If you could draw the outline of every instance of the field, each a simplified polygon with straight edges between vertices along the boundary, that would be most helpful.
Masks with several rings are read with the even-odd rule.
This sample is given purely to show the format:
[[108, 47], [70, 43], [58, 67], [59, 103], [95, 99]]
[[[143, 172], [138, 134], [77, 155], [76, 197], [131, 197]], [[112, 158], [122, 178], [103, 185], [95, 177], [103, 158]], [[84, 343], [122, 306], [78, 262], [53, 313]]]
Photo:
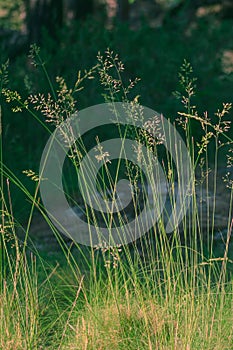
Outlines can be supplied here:
[[[233, 74], [232, 21], [215, 22], [206, 17], [192, 24], [171, 22], [162, 27], [152, 28], [145, 24], [136, 30], [121, 23], [109, 31], [93, 20], [61, 29], [59, 43], [45, 36], [42, 46], [32, 45], [29, 54], [20, 55], [6, 63], [8, 53], [3, 53], [0, 73], [1, 111], [0, 119], [1, 153], [1, 185], [0, 328], [0, 349], [152, 349], [184, 349], [229, 350], [233, 348], [233, 316], [232, 175], [232, 78]], [[66, 154], [62, 184], [68, 202], [85, 224], [70, 227], [62, 218], [64, 213], [55, 197], [55, 211], [51, 214], [44, 200], [48, 193], [46, 182], [51, 174], [54, 182], [59, 168], [50, 167], [46, 174], [47, 158], [51, 161], [49, 147], [41, 159], [46, 143], [51, 135], [55, 135]], [[69, 120], [76, 113], [80, 125], [91, 105], [98, 118], [96, 131], [89, 130], [74, 141], [75, 127], [70, 127]], [[133, 145], [124, 161], [114, 158], [115, 144], [103, 143], [114, 138], [122, 140], [121, 153], [127, 152], [126, 139], [133, 140]], [[82, 175], [82, 163], [91, 148], [94, 154], [93, 159], [87, 158], [87, 172]], [[106, 127], [101, 126], [107, 106], [111, 117]], [[118, 182], [125, 179], [129, 181], [116, 196]], [[124, 205], [127, 209], [115, 214], [112, 207]], [[155, 224], [150, 224], [151, 216], [158, 212]], [[93, 172], [97, 173], [97, 183], [92, 187]], [[111, 210], [104, 216], [102, 202]], [[130, 204], [125, 206], [127, 191], [131, 196]], [[145, 208], [147, 212], [143, 221], [139, 212]], [[95, 234], [91, 235], [86, 229], [95, 226]], [[85, 245], [85, 234], [90, 234]], [[163, 193], [164, 183], [166, 188], [165, 198]], [[73, 215], [72, 209], [66, 215]]]

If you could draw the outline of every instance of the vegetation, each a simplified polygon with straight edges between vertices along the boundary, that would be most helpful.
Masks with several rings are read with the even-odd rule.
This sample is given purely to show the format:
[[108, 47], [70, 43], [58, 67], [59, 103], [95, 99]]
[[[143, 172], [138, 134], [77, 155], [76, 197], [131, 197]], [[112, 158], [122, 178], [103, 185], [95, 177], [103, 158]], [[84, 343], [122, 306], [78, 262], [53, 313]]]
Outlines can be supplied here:
[[[232, 24], [230, 19], [219, 20], [215, 13], [208, 13], [188, 24], [185, 17], [169, 12], [169, 21], [165, 20], [162, 27], [154, 28], [146, 22], [136, 29], [125, 23], [114, 23], [107, 29], [102, 26], [98, 16], [64, 25], [55, 33], [57, 37], [42, 35], [40, 48], [34, 44], [30, 46], [29, 55], [12, 52], [10, 47], [3, 51], [0, 73], [0, 143], [1, 220], [0, 225], [0, 349], [7, 349], [178, 349], [231, 349], [233, 344], [232, 313], [233, 282], [232, 275], [233, 254], [232, 239], [232, 131], [230, 122], [232, 102]], [[167, 217], [171, 214], [165, 208], [157, 222], [148, 232], [129, 244], [110, 245], [102, 240], [93, 247], [81, 245], [60, 233], [43, 204], [39, 190], [42, 181], [46, 181], [39, 172], [39, 162], [46, 142], [51, 133], [76, 112], [100, 102], [107, 102], [111, 105], [123, 101], [130, 105], [129, 118], [134, 126], [132, 111], [140, 114], [141, 103], [163, 113], [182, 136], [189, 153], [194, 174], [189, 188], [190, 206], [182, 219], [175, 217], [179, 224], [172, 232], [166, 232]], [[143, 121], [145, 132], [135, 127], [104, 129], [86, 135], [73, 144], [66, 159], [63, 183], [70, 205], [82, 210], [87, 222], [100, 222], [111, 231], [114, 225], [119, 227], [123, 238], [127, 233], [124, 225], [131, 219], [111, 214], [103, 216], [89, 210], [83, 201], [76, 179], [83, 157], [91, 147], [95, 147], [95, 158], [101, 163], [97, 186], [102, 195], [112, 198], [119, 180], [127, 178], [133, 188], [130, 215], [137, 216], [149, 199], [149, 185], [153, 194], [158, 189], [150, 170], [153, 164], [140, 157], [140, 147], [145, 146], [149, 154], [155, 154], [161, 162], [169, 190], [166, 197], [176, 214], [175, 191], [185, 167], [177, 150], [177, 158], [172, 160], [163, 145], [164, 132], [154, 133], [158, 124], [156, 118]], [[117, 135], [123, 140], [130, 138], [136, 142], [132, 157], [147, 169], [150, 177], [145, 180], [144, 174], [132, 162], [110, 161], [110, 150], [101, 147], [101, 141]], [[218, 209], [219, 192], [225, 195], [220, 225]], [[21, 27], [14, 16], [13, 29]], [[69, 135], [63, 135], [71, 147]], [[163, 201], [162, 193], [155, 201]], [[42, 221], [47, 224], [44, 235]], [[188, 15], [183, 6], [181, 12]], [[122, 55], [125, 65], [119, 60]], [[92, 200], [98, 204], [98, 197]]]

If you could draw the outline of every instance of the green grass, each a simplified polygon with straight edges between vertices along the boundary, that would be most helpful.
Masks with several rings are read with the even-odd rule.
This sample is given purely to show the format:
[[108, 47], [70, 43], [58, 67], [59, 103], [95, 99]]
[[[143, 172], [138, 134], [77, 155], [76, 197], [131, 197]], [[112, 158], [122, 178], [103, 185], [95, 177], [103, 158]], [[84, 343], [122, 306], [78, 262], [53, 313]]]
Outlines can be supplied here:
[[[41, 179], [35, 170], [27, 170], [26, 174], [31, 181], [32, 191], [28, 189], [3, 162], [4, 146], [1, 139], [1, 253], [0, 269], [1, 279], [0, 304], [0, 349], [159, 349], [231, 349], [233, 342], [232, 318], [233, 304], [232, 264], [230, 246], [232, 227], [232, 181], [228, 179], [229, 194], [227, 234], [223, 252], [216, 254], [214, 241], [217, 197], [219, 156], [225, 146], [229, 163], [231, 153], [227, 153], [232, 140], [226, 125], [231, 105], [226, 103], [216, 114], [214, 122], [199, 113], [191, 104], [196, 89], [191, 66], [186, 60], [180, 69], [178, 101], [183, 103], [179, 114], [182, 134], [190, 152], [194, 175], [191, 188], [192, 208], [171, 235], [166, 235], [164, 214], [150, 232], [129, 246], [105, 247], [102, 240], [99, 247], [85, 248], [75, 243], [69, 245], [50, 220], [39, 198], [39, 186]], [[44, 62], [40, 61], [51, 90], [51, 100], [45, 93], [42, 98], [35, 92], [26, 100], [8, 88], [6, 79], [7, 67], [3, 66], [1, 72], [2, 77], [1, 96], [22, 114], [26, 110], [48, 134], [53, 129], [44, 120], [50, 118], [52, 126], [57, 126], [77, 109], [76, 94], [80, 81], [70, 90], [61, 78], [55, 86], [49, 77]], [[137, 101], [137, 87], [129, 93], [115, 56], [108, 51], [98, 61], [98, 66], [85, 75], [90, 78], [95, 72], [99, 76], [98, 83], [104, 89], [105, 99], [113, 105], [117, 100], [133, 101], [132, 107], [136, 109], [140, 107]], [[33, 216], [40, 212], [58, 242], [54, 255], [49, 255], [49, 245], [40, 252], [33, 236]], [[25, 224], [21, 226], [15, 216], [11, 200], [15, 185], [23, 194], [30, 204]], [[109, 171], [110, 165], [98, 145], [98, 140], [93, 140], [103, 162], [100, 180], [104, 191], [107, 183], [114, 185], [122, 174]], [[125, 129], [127, 133], [138, 140], [137, 146], [145, 144], [148, 150], [159, 153], [160, 145], [149, 133], [142, 134], [136, 129]], [[180, 179], [184, 164], [179, 164], [176, 170], [168, 154], [164, 152], [166, 163], [164, 167], [169, 185], [174, 189], [175, 179]], [[71, 150], [70, 158], [74, 173], [78, 170], [83, 155], [79, 151], [80, 143], [76, 143]], [[129, 179], [137, 185], [139, 180], [143, 183], [141, 172], [126, 163]], [[75, 179], [66, 186], [68, 196], [76, 192]], [[206, 212], [200, 210], [199, 196], [201, 192], [203, 201], [207, 201]], [[214, 153], [212, 168], [212, 179], [209, 174], [209, 153]], [[40, 52], [34, 46], [33, 59], [37, 62], [41, 59]], [[137, 191], [134, 198], [134, 210], [137, 215]], [[196, 140], [195, 131], [197, 126], [201, 137]], [[111, 215], [105, 223], [110, 226], [113, 219]], [[207, 197], [213, 193], [213, 199], [210, 204]], [[154, 186], [153, 178], [149, 178], [150, 183]], [[55, 98], [58, 106], [55, 111]], [[203, 229], [204, 223], [207, 231]]]

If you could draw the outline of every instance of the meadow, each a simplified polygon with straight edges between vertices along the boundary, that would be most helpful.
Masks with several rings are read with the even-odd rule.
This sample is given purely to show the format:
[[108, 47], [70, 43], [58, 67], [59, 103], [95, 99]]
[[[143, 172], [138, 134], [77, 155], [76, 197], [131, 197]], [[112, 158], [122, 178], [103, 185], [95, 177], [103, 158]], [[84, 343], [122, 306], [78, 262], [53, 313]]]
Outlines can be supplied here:
[[[60, 45], [47, 38], [43, 47], [31, 46], [29, 55], [1, 65], [1, 155], [1, 185], [0, 328], [0, 349], [7, 349], [177, 349], [233, 349], [233, 335], [232, 228], [232, 131], [231, 127], [232, 75], [231, 47], [232, 25], [226, 21], [216, 26], [201, 19], [198, 25], [185, 34], [181, 25], [167, 24], [168, 28], [154, 29], [144, 26], [135, 32], [122, 25], [110, 32], [93, 22], [84, 24], [85, 28], [75, 27], [62, 33]], [[135, 241], [125, 244], [124, 221], [118, 220], [123, 244], [100, 244], [92, 247], [81, 245], [60, 233], [41, 201], [40, 186], [43, 180], [39, 170], [39, 161], [47, 139], [66, 120], [76, 112], [104, 101], [112, 106], [119, 101], [130, 104], [129, 118], [133, 119], [135, 111], [139, 116], [141, 103], [165, 115], [182, 137], [189, 153], [193, 173], [189, 187], [190, 205], [181, 219], [175, 216], [178, 225], [168, 234], [166, 230], [166, 219], [169, 214], [164, 210], [153, 227]], [[133, 187], [131, 213], [135, 218], [147, 201], [150, 186], [153, 199], [160, 203], [161, 197], [153, 197], [156, 187], [150, 168], [151, 163], [140, 160], [151, 176], [145, 182], [144, 175], [132, 163], [108, 162], [108, 150], [100, 149], [101, 141], [109, 137], [109, 130], [103, 130], [104, 135], [89, 134], [70, 147], [64, 179], [64, 189], [71, 205], [83, 209], [86, 222], [103, 221], [110, 233], [116, 216], [101, 217], [88, 211], [80, 196], [76, 178], [83, 157], [90, 147], [96, 147], [102, 165], [98, 185], [104, 196], [109, 188], [115, 193], [117, 181], [126, 175]], [[143, 133], [137, 128], [114, 129], [110, 136], [120, 135], [123, 141], [129, 137], [135, 141], [136, 148], [134, 156], [138, 160], [141, 145], [154, 154], [165, 159], [163, 170], [170, 189], [166, 197], [176, 215], [175, 189], [178, 183], [183, 191], [182, 175], [186, 167], [178, 150], [173, 161], [163, 145], [163, 136], [156, 135], [156, 119], [151, 119], [149, 124], [143, 121], [147, 132]]]

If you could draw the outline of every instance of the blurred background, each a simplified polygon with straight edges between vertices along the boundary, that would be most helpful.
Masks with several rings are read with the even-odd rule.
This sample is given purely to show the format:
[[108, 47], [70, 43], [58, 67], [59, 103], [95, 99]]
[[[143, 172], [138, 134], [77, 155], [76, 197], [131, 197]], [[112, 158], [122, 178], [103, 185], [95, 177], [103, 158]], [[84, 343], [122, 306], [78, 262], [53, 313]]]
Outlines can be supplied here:
[[[135, 88], [134, 95], [140, 95], [140, 103], [162, 113], [174, 121], [178, 113], [183, 107], [172, 93], [179, 88], [178, 72], [185, 58], [190, 62], [197, 78], [197, 91], [193, 102], [201, 113], [208, 111], [210, 118], [215, 118], [214, 114], [223, 102], [232, 102], [233, 88], [233, 1], [228, 0], [77, 0], [0, 0], [0, 62], [4, 63], [9, 57], [9, 87], [20, 92], [23, 98], [27, 98], [30, 93], [47, 93], [50, 89], [43, 75], [31, 65], [28, 55], [30, 44], [35, 43], [41, 48], [40, 54], [54, 84], [57, 76], [65, 77], [68, 87], [76, 81], [78, 70], [89, 69], [96, 64], [98, 52], [104, 53], [108, 47], [119, 55], [125, 66], [125, 79], [133, 79], [137, 77], [141, 79]], [[2, 100], [3, 146], [4, 162], [20, 179], [25, 177], [21, 172], [26, 169], [32, 169], [37, 172], [41, 155], [48, 136], [43, 127], [28, 112], [13, 113], [8, 105]], [[95, 104], [104, 102], [103, 91], [98, 79], [83, 82], [84, 88], [77, 96], [77, 104], [79, 110]], [[14, 194], [13, 202], [18, 200], [17, 194]], [[197, 138], [199, 130], [195, 130]]]

